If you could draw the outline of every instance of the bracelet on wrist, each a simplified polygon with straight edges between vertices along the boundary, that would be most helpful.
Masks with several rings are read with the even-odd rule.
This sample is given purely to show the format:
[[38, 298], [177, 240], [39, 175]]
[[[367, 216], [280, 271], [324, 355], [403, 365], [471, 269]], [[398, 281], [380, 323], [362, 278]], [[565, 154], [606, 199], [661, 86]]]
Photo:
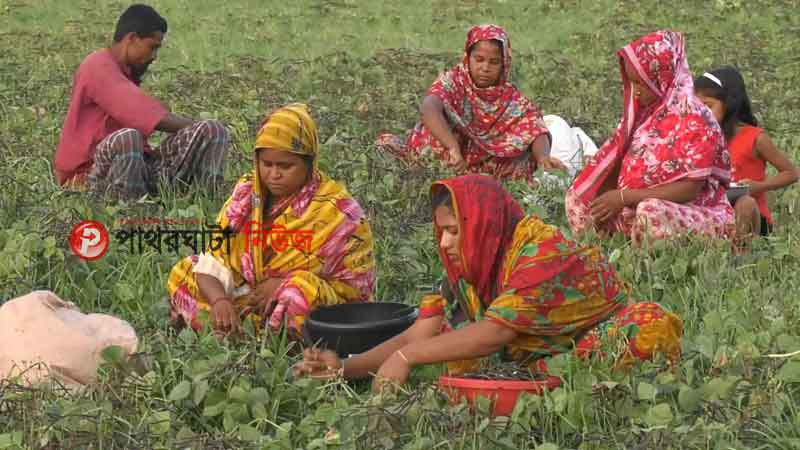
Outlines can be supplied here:
[[395, 353], [399, 354], [397, 355], [407, 363], [405, 364], [411, 365], [409, 360], [408, 359], [403, 353], [401, 350], [397, 350]]

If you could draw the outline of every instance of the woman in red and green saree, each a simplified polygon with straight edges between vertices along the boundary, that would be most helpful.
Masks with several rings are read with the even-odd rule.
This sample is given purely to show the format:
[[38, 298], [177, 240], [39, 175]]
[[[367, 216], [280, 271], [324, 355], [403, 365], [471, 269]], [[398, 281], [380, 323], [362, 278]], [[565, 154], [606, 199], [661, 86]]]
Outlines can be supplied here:
[[467, 175], [434, 183], [431, 191], [435, 230], [440, 256], [447, 274], [443, 289], [422, 299], [419, 318], [408, 330], [367, 352], [342, 360], [328, 350], [306, 349], [304, 361], [295, 366], [296, 375], [326, 376], [341, 372], [347, 378], [360, 378], [376, 372], [377, 377], [404, 383], [413, 366], [446, 362], [451, 376], [475, 370], [483, 358], [501, 354], [536, 371], [544, 369], [547, 357], [575, 350], [584, 355], [600, 352], [616, 359], [619, 365], [628, 366], [636, 359], [645, 360], [660, 352], [673, 361], [680, 357], [681, 319], [653, 303], [631, 303], [628, 288], [597, 247], [582, 247], [564, 237], [557, 227], [546, 224], [534, 216], [525, 216], [517, 203], [499, 183], [486, 175]]
[[535, 103], [525, 96], [510, 80], [512, 53], [510, 37], [501, 26], [488, 24], [471, 27], [467, 35], [461, 63], [440, 75], [430, 88], [420, 107], [421, 121], [403, 137], [385, 133], [379, 136], [377, 142], [378, 147], [403, 160], [416, 165], [424, 161], [424, 157], [431, 154], [460, 173], [485, 173], [499, 179], [512, 179], [535, 183], [534, 174], [539, 165], [546, 170], [565, 169], [563, 162], [550, 156], [551, 136]]

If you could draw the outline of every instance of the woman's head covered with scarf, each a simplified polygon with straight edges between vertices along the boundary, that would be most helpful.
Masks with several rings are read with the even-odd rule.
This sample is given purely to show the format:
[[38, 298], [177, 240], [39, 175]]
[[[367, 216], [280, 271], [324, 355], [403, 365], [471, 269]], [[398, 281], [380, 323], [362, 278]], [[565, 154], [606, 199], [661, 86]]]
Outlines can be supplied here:
[[490, 302], [496, 292], [496, 284], [505, 251], [511, 243], [516, 226], [525, 214], [510, 194], [493, 178], [482, 175], [466, 175], [436, 182], [431, 186], [431, 196], [434, 209], [434, 227], [441, 260], [446, 269], [451, 286], [457, 286], [462, 278], [476, 289], [478, 296], [485, 302]]
[[[515, 87], [509, 79], [511, 68], [511, 45], [509, 36], [504, 29], [496, 25], [480, 25], [471, 28], [467, 34], [461, 63], [440, 75], [426, 94], [439, 98], [443, 105], [444, 114], [455, 130], [470, 140], [473, 145], [487, 156], [515, 158], [525, 153], [537, 137], [548, 132], [538, 108]], [[501, 63], [499, 68], [496, 54], [490, 58], [487, 53], [477, 60], [484, 43], [496, 53], [499, 44]], [[497, 80], [493, 84], [483, 85], [496, 76]], [[476, 76], [473, 69], [479, 69]], [[479, 80], [472, 80], [475, 75]]]
[[509, 36], [504, 29], [495, 25], [480, 25], [472, 28], [468, 32], [463, 55], [462, 64], [470, 75], [470, 81], [475, 88], [482, 89], [490, 89], [494, 87], [503, 87], [508, 79], [511, 67], [511, 48]]
[[293, 103], [277, 109], [268, 115], [258, 132], [254, 148], [255, 153], [254, 157], [258, 175], [258, 183], [276, 197], [283, 198], [293, 195], [312, 179], [318, 176], [319, 142], [317, 128], [307, 105], [298, 103]]

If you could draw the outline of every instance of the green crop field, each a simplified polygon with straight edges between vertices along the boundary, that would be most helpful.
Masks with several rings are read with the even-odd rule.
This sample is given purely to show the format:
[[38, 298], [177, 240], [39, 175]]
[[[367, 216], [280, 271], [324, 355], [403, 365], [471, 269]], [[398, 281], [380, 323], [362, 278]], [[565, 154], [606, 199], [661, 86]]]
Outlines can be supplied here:
[[[794, 187], [770, 196], [777, 225], [774, 236], [755, 243], [752, 253], [737, 256], [723, 243], [686, 242], [641, 249], [618, 238], [600, 243], [641, 300], [659, 301], [684, 319], [684, 358], [674, 369], [659, 361], [639, 365], [629, 373], [612, 373], [610, 361], [578, 361], [558, 356], [552, 365], [565, 384], [544, 396], [524, 396], [510, 417], [489, 418], [486, 407], [451, 406], [434, 387], [437, 368], [416, 369], [406, 392], [372, 396], [368, 384], [293, 380], [288, 367], [296, 360], [283, 336], [264, 336], [233, 344], [169, 327], [165, 279], [179, 255], [149, 251], [137, 255], [115, 246], [100, 260], [87, 262], [72, 255], [66, 236], [79, 220], [94, 219], [112, 228], [116, 220], [139, 217], [189, 218], [212, 222], [227, 195], [162, 190], [160, 197], [133, 203], [118, 203], [59, 190], [52, 174], [52, 158], [68, 103], [73, 72], [88, 52], [108, 44], [117, 18], [127, 2], [81, 0], [0, 0], [0, 302], [39, 289], [48, 289], [90, 311], [116, 315], [132, 323], [139, 333], [143, 363], [137, 372], [110, 351], [98, 383], [82, 393], [65, 394], [54, 388], [28, 389], [13, 383], [0, 383], [0, 449], [296, 449], [800, 449], [800, 357], [773, 357], [800, 350], [800, 192]], [[321, 132], [323, 170], [345, 184], [367, 211], [375, 234], [378, 265], [377, 300], [416, 303], [441, 275], [426, 198], [430, 182], [451, 174], [440, 166], [412, 170], [376, 151], [371, 142], [380, 131], [401, 132], [415, 123], [421, 97], [439, 72], [459, 60], [468, 27], [491, 21], [509, 30], [514, 51], [513, 81], [548, 114], [556, 114], [581, 127], [599, 144], [615, 129], [622, 111], [619, 67], [613, 52], [641, 34], [667, 27], [683, 32], [693, 73], [729, 63], [741, 67], [758, 116], [778, 146], [798, 161], [800, 154], [800, 5], [796, 0], [623, 1], [533, 0], [409, 0], [401, 2], [358, 0], [228, 0], [159, 0], [151, 3], [169, 22], [168, 40], [145, 79], [144, 87], [183, 116], [219, 118], [232, 130], [233, 144], [225, 171], [230, 187], [250, 166], [255, 128], [271, 108], [294, 100], [311, 104]], [[508, 184], [526, 210], [566, 229], [562, 191]]]

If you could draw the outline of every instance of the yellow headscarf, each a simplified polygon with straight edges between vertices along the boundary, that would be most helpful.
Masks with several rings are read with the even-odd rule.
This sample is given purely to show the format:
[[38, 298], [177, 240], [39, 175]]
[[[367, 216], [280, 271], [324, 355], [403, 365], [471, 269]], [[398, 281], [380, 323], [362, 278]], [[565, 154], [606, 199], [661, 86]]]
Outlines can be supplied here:
[[257, 135], [255, 146], [254, 150], [265, 149], [281, 150], [290, 152], [295, 154], [313, 157], [313, 168], [315, 172], [318, 168], [319, 141], [316, 125], [310, 114], [310, 110], [307, 105], [300, 103], [292, 103], [276, 110], [268, 115]]

